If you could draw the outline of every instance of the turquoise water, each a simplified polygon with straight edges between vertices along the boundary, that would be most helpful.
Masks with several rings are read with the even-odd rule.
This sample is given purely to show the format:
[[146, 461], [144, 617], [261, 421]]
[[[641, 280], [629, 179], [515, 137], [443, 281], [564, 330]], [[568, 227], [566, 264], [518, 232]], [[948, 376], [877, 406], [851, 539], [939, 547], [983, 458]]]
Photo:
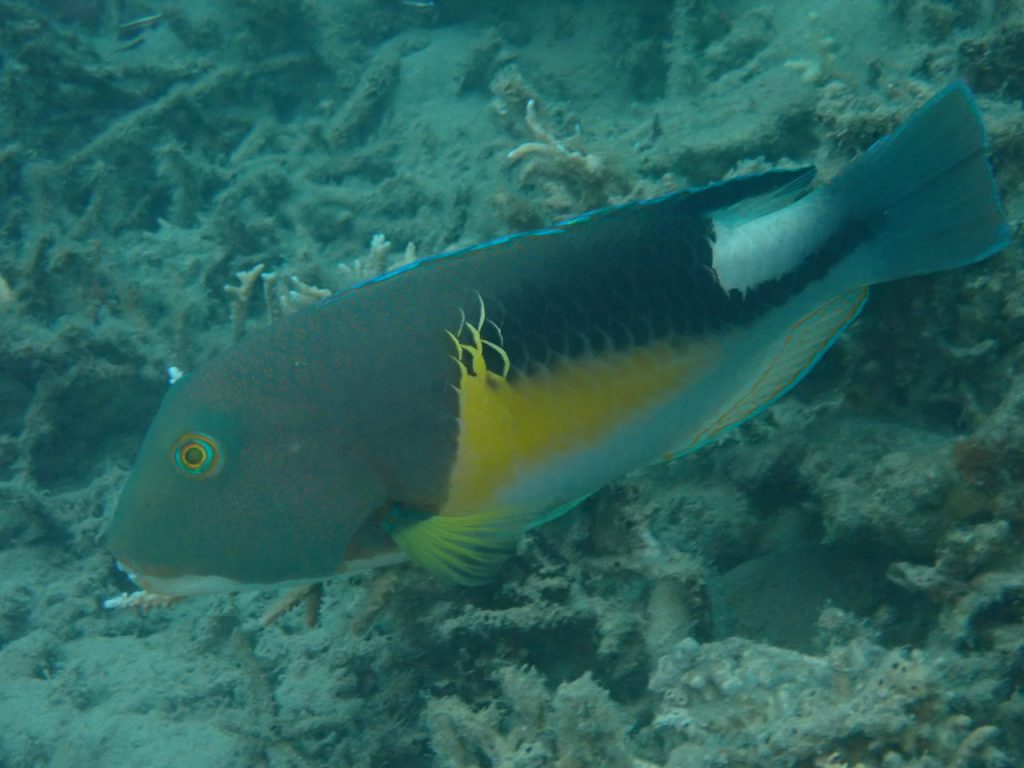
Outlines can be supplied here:
[[[1017, 2], [516, 2], [119, 2], [54, 0], [0, 4], [0, 766], [754, 766], [1024, 766], [1024, 511], [1024, 386], [1020, 373], [1024, 332], [1019, 235], [1024, 193], [1024, 11]], [[167, 386], [169, 367], [190, 371], [242, 336], [319, 297], [419, 255], [465, 246], [591, 209], [741, 174], [814, 163], [825, 180], [957, 77], [973, 87], [991, 137], [994, 168], [1016, 241], [983, 265], [879, 287], [861, 318], [795, 392], [715, 446], [613, 483], [571, 514], [532, 532], [492, 585], [452, 587], [404, 564], [330, 581], [316, 627], [308, 627], [300, 607], [263, 626], [282, 590], [199, 597], [147, 612], [103, 609], [103, 600], [131, 588], [100, 540], [140, 442]]]

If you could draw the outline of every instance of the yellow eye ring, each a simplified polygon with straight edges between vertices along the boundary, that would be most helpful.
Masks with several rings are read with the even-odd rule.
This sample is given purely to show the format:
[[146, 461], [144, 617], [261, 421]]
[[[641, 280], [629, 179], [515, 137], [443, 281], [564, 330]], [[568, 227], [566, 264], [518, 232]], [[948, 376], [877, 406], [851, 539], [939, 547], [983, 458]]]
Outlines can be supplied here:
[[182, 436], [177, 443], [173, 452], [173, 460], [178, 469], [187, 474], [195, 476], [207, 475], [216, 469], [219, 463], [219, 454], [216, 441], [207, 436], [189, 433]]

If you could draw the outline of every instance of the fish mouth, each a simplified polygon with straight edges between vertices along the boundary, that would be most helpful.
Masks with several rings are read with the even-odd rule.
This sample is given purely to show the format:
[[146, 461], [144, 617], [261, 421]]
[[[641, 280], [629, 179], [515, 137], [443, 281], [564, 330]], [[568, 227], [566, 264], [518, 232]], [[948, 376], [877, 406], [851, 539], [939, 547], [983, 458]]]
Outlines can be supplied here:
[[178, 577], [164, 578], [149, 576], [142, 572], [134, 565], [115, 558], [116, 568], [125, 575], [135, 586], [148, 595], [157, 596], [178, 597], [183, 595], [179, 590], [167, 589], [168, 585], [172, 588]]
[[158, 575], [143, 573], [136, 565], [119, 559], [115, 559], [116, 567], [123, 573], [143, 592], [150, 595], [177, 598], [216, 593], [233, 592], [264, 588], [271, 585], [247, 583], [216, 575], [196, 575], [190, 574]]
[[118, 559], [115, 559], [115, 564], [118, 570], [126, 576], [134, 584], [142, 589], [146, 589], [140, 582], [134, 567]]
[[146, 611], [152, 608], [171, 604], [182, 598], [174, 596], [157, 593], [149, 590], [144, 579], [140, 579], [136, 574], [134, 569], [119, 560], [115, 559], [116, 567], [129, 578], [134, 585], [141, 587], [139, 591], [121, 594], [104, 600], [102, 604], [105, 609], [115, 609], [136, 608]]

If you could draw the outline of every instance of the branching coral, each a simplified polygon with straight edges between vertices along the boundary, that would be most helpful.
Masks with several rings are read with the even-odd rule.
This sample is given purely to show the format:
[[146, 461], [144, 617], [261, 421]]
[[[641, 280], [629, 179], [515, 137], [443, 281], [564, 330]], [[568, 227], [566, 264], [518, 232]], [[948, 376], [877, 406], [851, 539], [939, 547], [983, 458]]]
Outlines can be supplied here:
[[599, 156], [582, 149], [579, 128], [572, 137], [561, 141], [542, 125], [538, 116], [536, 99], [531, 98], [526, 102], [525, 121], [534, 140], [520, 144], [505, 155], [511, 164], [522, 163], [518, 182], [523, 185], [537, 183], [546, 192], [546, 204], [555, 210], [565, 212], [582, 208], [598, 207], [607, 203], [611, 194], [623, 192], [626, 186], [623, 179]]
[[262, 262], [249, 269], [236, 272], [235, 277], [239, 281], [239, 285], [224, 285], [224, 291], [232, 298], [230, 312], [232, 322], [233, 336], [236, 341], [244, 335], [246, 322], [249, 312], [252, 293], [265, 267]]
[[470, 768], [482, 763], [520, 768], [549, 765], [555, 768], [581, 768], [600, 765], [609, 768], [634, 768], [627, 745], [627, 723], [606, 692], [587, 673], [574, 681], [561, 684], [554, 692], [549, 691], [540, 675], [530, 669], [506, 668], [496, 674], [503, 696], [482, 709], [475, 710], [454, 697], [435, 699], [428, 703], [426, 718], [440, 765], [450, 768]]
[[341, 282], [344, 288], [385, 273], [390, 269], [396, 268], [414, 261], [417, 257], [417, 250], [414, 243], [409, 242], [398, 260], [392, 259], [393, 245], [382, 232], [377, 232], [372, 236], [368, 253], [364, 256], [347, 263], [339, 263], [338, 268], [342, 276]]
[[[227, 284], [222, 288], [229, 297], [233, 336], [236, 341], [244, 335], [256, 286], [262, 283], [262, 294], [266, 308], [268, 322], [273, 322], [281, 317], [316, 303], [331, 295], [332, 290], [308, 283], [295, 275], [289, 275], [285, 280], [281, 270], [267, 271], [263, 262], [248, 269], [236, 272], [235, 277], [239, 284]], [[338, 268], [342, 275], [341, 287], [346, 287], [361, 281], [378, 276], [393, 268], [413, 261], [416, 257], [416, 246], [410, 242], [398, 260], [392, 259], [392, 244], [383, 233], [376, 233], [372, 238], [367, 255], [350, 263], [339, 264]]]

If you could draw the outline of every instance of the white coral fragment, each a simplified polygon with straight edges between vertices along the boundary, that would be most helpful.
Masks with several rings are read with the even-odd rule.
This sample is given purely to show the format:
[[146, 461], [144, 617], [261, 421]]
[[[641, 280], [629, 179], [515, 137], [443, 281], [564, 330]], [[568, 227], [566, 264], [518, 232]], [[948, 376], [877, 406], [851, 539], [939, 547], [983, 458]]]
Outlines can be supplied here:
[[233, 334], [236, 341], [241, 338], [244, 333], [246, 321], [248, 317], [252, 292], [265, 267], [262, 262], [249, 269], [236, 272], [235, 276], [239, 280], [239, 285], [225, 285], [224, 290], [232, 299], [230, 311], [233, 329]]
[[372, 236], [370, 246], [370, 250], [367, 260], [367, 271], [375, 275], [383, 274], [387, 269], [388, 257], [392, 248], [392, 243], [388, 241], [384, 233], [378, 232]]
[[397, 261], [393, 261], [391, 256], [393, 245], [383, 232], [377, 232], [372, 236], [368, 253], [348, 263], [339, 263], [338, 268], [343, 274], [343, 282], [349, 286], [374, 278], [386, 273], [392, 268], [403, 266], [417, 259], [417, 250], [414, 242], [409, 242], [401, 256]]
[[165, 607], [181, 601], [183, 598], [175, 596], [161, 595], [141, 590], [132, 593], [122, 592], [121, 594], [103, 601], [103, 608], [109, 610], [118, 609], [135, 608], [147, 611], [153, 608]]
[[519, 184], [533, 183], [545, 194], [547, 204], [551, 209], [566, 211], [599, 207], [607, 204], [612, 193], [608, 186], [623, 187], [625, 182], [620, 175], [611, 169], [601, 157], [582, 149], [579, 126], [573, 136], [561, 141], [539, 121], [536, 99], [531, 98], [526, 101], [525, 120], [533, 139], [517, 146], [507, 153], [506, 158], [511, 164], [520, 164]]
[[288, 291], [279, 298], [281, 307], [285, 313], [291, 313], [316, 303], [331, 295], [331, 291], [306, 283], [296, 276], [290, 276], [289, 282], [291, 286]]
[[506, 157], [513, 163], [532, 155], [545, 155], [575, 165], [579, 165], [589, 173], [600, 173], [605, 165], [599, 157], [575, 150], [571, 150], [542, 125], [537, 114], [536, 101], [532, 98], [527, 101], [525, 115], [526, 123], [536, 140], [523, 143], [509, 151]]

